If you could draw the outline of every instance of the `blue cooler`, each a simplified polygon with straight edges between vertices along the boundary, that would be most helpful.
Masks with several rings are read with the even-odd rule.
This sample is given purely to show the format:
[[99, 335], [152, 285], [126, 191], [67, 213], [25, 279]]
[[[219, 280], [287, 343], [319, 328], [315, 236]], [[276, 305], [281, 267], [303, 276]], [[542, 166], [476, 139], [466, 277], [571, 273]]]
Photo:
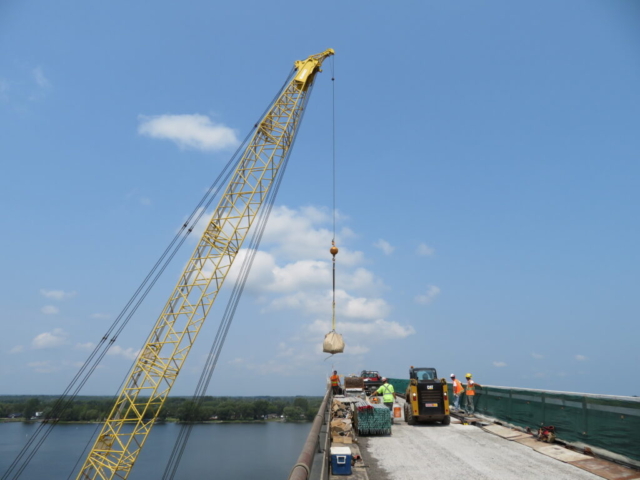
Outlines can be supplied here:
[[352, 475], [352, 456], [351, 451], [349, 447], [330, 447], [331, 463], [331, 469], [333, 475]]

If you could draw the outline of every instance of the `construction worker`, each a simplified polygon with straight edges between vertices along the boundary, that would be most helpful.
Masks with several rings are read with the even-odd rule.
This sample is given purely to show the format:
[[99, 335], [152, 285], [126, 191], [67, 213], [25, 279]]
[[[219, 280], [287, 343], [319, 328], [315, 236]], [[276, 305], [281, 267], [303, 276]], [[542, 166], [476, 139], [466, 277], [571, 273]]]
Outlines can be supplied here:
[[469, 415], [473, 415], [474, 411], [474, 400], [476, 386], [478, 388], [482, 388], [482, 386], [474, 381], [471, 374], [467, 373], [465, 376], [467, 380], [465, 400], [465, 412]]
[[388, 378], [384, 377], [382, 378], [383, 384], [376, 390], [376, 394], [383, 394], [383, 403], [388, 407], [391, 412], [393, 412], [393, 408], [394, 400], [396, 396], [393, 385], [389, 384], [387, 379]]
[[452, 373], [450, 376], [453, 388], [454, 400], [454, 410], [458, 411], [460, 408], [459, 404], [460, 402], [460, 395], [464, 392], [464, 388], [459, 380], [457, 380], [455, 374]]
[[335, 371], [334, 369], [333, 374], [330, 378], [333, 395], [337, 395], [341, 394], [340, 378], [338, 375], [336, 369]]

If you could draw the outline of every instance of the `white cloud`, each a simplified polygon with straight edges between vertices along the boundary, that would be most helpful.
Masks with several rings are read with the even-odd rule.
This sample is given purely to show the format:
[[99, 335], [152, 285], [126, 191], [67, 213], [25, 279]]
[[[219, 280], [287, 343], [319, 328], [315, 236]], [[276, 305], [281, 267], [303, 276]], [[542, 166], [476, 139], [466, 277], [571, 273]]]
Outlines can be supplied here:
[[41, 67], [39, 66], [35, 68], [32, 71], [35, 82], [41, 89], [48, 89], [52, 87], [51, 83], [46, 77]]
[[294, 355], [295, 354], [295, 350], [293, 347], [289, 346], [284, 342], [280, 342], [278, 346], [278, 351], [276, 355], [278, 357], [290, 357]]
[[[370, 322], [350, 322], [340, 321], [337, 325], [336, 330], [341, 334], [345, 336], [345, 343], [347, 338], [353, 335], [356, 339], [365, 336], [373, 337], [377, 339], [400, 339], [415, 334], [415, 329], [409, 325], [404, 326], [394, 321], [388, 321], [380, 319]], [[315, 335], [325, 334], [331, 330], [331, 324], [329, 321], [317, 320], [309, 326], [308, 330]]]
[[385, 300], [380, 298], [352, 297], [345, 292], [341, 290], [336, 292], [336, 303], [341, 306], [336, 308], [338, 312], [350, 318], [371, 319], [386, 316], [390, 310]]
[[494, 361], [493, 364], [496, 367], [505, 367], [508, 365], [504, 362], [500, 361]]
[[[340, 317], [345, 317], [357, 319], [374, 319], [386, 316], [390, 310], [388, 304], [381, 298], [354, 297], [342, 290], [336, 290], [336, 315]], [[275, 310], [286, 309], [300, 310], [306, 314], [316, 314], [331, 315], [332, 303], [332, 296], [330, 290], [323, 294], [319, 294], [300, 292], [277, 298], [271, 302], [270, 308]]]
[[31, 362], [27, 363], [27, 366], [33, 368], [35, 372], [40, 373], [51, 373], [56, 371], [60, 368], [53, 366], [49, 360], [45, 361], [41, 361]]
[[91, 342], [87, 342], [85, 343], [77, 343], [75, 346], [76, 349], [83, 350], [92, 350], [95, 346], [95, 344]]
[[[329, 227], [331, 220], [330, 212], [314, 207], [303, 207], [297, 210], [284, 206], [273, 208], [264, 233], [262, 244], [264, 248], [281, 260], [332, 260], [329, 251], [333, 234]], [[337, 265], [352, 266], [362, 263], [363, 259], [362, 252], [354, 251], [338, 242], [339, 252], [336, 256]], [[342, 228], [338, 235], [338, 239], [345, 241], [354, 236], [350, 229]]]
[[38, 66], [32, 70], [32, 74], [34, 82], [37, 86], [36, 90], [31, 93], [28, 98], [31, 101], [38, 101], [44, 98], [46, 94], [50, 91], [52, 87], [51, 83], [45, 75], [42, 68]]
[[110, 317], [110, 315], [109, 314], [99, 313], [94, 313], [90, 315], [91, 318], [98, 319], [109, 319]]
[[363, 355], [369, 352], [371, 350], [367, 347], [365, 347], [358, 345], [349, 345], [349, 348], [345, 347], [344, 355]]
[[194, 114], [168, 115], [149, 116], [139, 115], [138, 134], [154, 138], [171, 140], [181, 148], [191, 148], [206, 151], [215, 151], [237, 146], [239, 142], [234, 130], [222, 124], [216, 124], [207, 115]]
[[7, 353], [12, 354], [14, 354], [22, 352], [24, 349], [25, 348], [21, 345], [16, 345]]
[[59, 308], [55, 306], [49, 305], [41, 308], [41, 312], [44, 314], [49, 315], [51, 315], [59, 313]]
[[[270, 347], [263, 359], [253, 358], [250, 352], [246, 356], [235, 358], [228, 363], [235, 368], [284, 375], [296, 375], [303, 364], [306, 371], [323, 372], [322, 362], [328, 355], [322, 351], [322, 338], [331, 328], [332, 304], [332, 261], [329, 250], [333, 236], [331, 213], [328, 209], [309, 207], [295, 209], [282, 206], [273, 209], [261, 242], [261, 250], [254, 252], [241, 248], [226, 281], [232, 283], [237, 279], [243, 261], [251, 254], [256, 253], [245, 288], [262, 307], [261, 314], [273, 316], [273, 312], [290, 311], [301, 321], [288, 338]], [[381, 294], [386, 288], [382, 280], [361, 264], [365, 261], [364, 254], [348, 244], [358, 236], [344, 225], [336, 237], [340, 251], [336, 258], [336, 315], [338, 332], [344, 335], [347, 346], [345, 355], [368, 355], [376, 344], [405, 338], [416, 333], [412, 326], [388, 320], [391, 308]], [[193, 239], [200, 238], [210, 221], [211, 215], [207, 213], [193, 230]], [[212, 272], [204, 270], [202, 274], [209, 278]], [[340, 222], [347, 218], [339, 215]]]
[[531, 356], [535, 359], [543, 359], [544, 357], [543, 355], [535, 353], [532, 353]]
[[[326, 210], [313, 207], [302, 207], [298, 209], [291, 209], [285, 206], [273, 207], [266, 226], [261, 243], [261, 250], [278, 259], [278, 263], [315, 260], [330, 262], [332, 257], [329, 251], [334, 233], [327, 227], [331, 222], [331, 217]], [[363, 262], [364, 256], [362, 252], [353, 250], [343, 245], [338, 245], [339, 252], [336, 257], [337, 263], [340, 267], [354, 267]], [[212, 212], [203, 215], [193, 229], [190, 239], [198, 241], [211, 221]], [[345, 227], [340, 230], [338, 236], [344, 242], [356, 236], [351, 230]]]
[[64, 290], [49, 290], [41, 289], [40, 292], [43, 296], [50, 299], [59, 300], [63, 300], [67, 298], [71, 298], [76, 296], [77, 292], [73, 291], [69, 292], [65, 292]]
[[414, 299], [416, 303], [423, 304], [429, 304], [433, 302], [439, 295], [441, 291], [440, 288], [434, 285], [427, 285], [427, 289], [425, 294], [417, 295]]
[[52, 348], [59, 347], [64, 345], [68, 343], [67, 336], [68, 338], [68, 334], [61, 329], [57, 328], [50, 332], [45, 332], [38, 335], [33, 339], [31, 343], [33, 348], [37, 349]]
[[579, 361], [586, 361], [587, 359], [587, 357], [583, 355], [577, 354], [576, 356], [575, 354], [575, 359]]
[[236, 357], [228, 362], [228, 364], [233, 365], [244, 365], [248, 363], [248, 360], [244, 358], [238, 357]]
[[429, 246], [424, 243], [422, 243], [418, 246], [417, 250], [417, 254], [423, 256], [430, 256], [434, 254], [435, 253], [435, 249]]
[[332, 275], [330, 263], [316, 260], [304, 260], [292, 263], [281, 267], [273, 267], [274, 282], [270, 287], [271, 291], [288, 292], [298, 290], [305, 290], [309, 288], [326, 288], [331, 286], [332, 282]]
[[[247, 290], [256, 293], [264, 293], [283, 294], [302, 291], [309, 293], [313, 292], [325, 294], [332, 286], [332, 266], [330, 261], [312, 260], [301, 260], [278, 266], [274, 255], [263, 251], [259, 251], [255, 253], [252, 267], [246, 285]], [[374, 294], [385, 288], [383, 282], [370, 271], [361, 267], [355, 269], [349, 268], [338, 269], [336, 276], [337, 285], [347, 289], [369, 294]], [[228, 277], [228, 282], [235, 282], [240, 272], [240, 269], [250, 251], [243, 248], [239, 253]], [[205, 276], [209, 276], [213, 273], [209, 270], [204, 272]]]
[[384, 254], [388, 255], [392, 254], [395, 249], [390, 243], [382, 239], [380, 239], [373, 245], [383, 251]]
[[110, 355], [114, 355], [121, 356], [127, 359], [132, 360], [136, 359], [141, 351], [139, 350], [135, 350], [131, 347], [125, 349], [117, 345], [113, 345], [106, 354]]

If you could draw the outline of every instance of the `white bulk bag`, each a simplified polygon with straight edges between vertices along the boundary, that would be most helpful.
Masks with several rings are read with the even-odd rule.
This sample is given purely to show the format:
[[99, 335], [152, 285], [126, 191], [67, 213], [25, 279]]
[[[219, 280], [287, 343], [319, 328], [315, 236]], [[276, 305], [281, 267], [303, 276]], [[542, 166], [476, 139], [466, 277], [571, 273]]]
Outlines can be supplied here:
[[344, 351], [344, 341], [341, 335], [332, 330], [325, 336], [323, 344], [323, 352], [332, 354], [341, 353]]

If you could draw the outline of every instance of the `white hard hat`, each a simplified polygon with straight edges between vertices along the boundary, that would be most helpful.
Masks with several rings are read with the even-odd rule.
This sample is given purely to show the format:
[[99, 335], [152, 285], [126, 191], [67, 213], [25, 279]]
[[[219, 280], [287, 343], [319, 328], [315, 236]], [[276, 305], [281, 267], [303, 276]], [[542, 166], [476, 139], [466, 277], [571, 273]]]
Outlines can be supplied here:
[[453, 378], [454, 376], [455, 378], [455, 373], [454, 375], [453, 373], [449, 376]]

